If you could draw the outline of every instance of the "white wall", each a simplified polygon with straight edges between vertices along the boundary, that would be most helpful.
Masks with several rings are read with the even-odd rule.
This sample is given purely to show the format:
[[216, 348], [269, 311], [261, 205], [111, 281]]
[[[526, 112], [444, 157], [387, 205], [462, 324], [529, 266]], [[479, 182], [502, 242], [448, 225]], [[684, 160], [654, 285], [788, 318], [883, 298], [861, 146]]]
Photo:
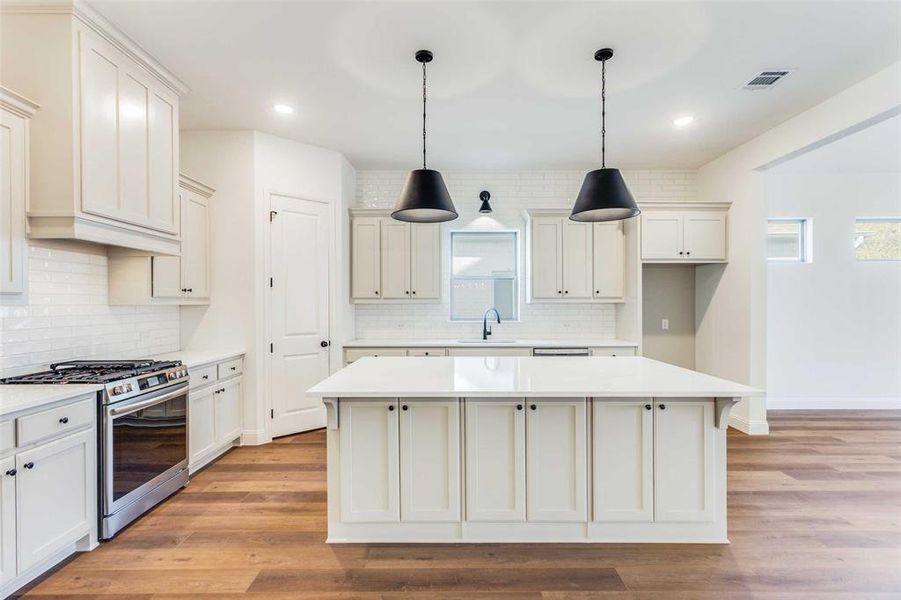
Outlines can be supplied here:
[[179, 313], [177, 307], [109, 306], [107, 256], [105, 247], [77, 242], [35, 241], [30, 242], [28, 265], [28, 289], [26, 298], [7, 298], [0, 307], [0, 376], [9, 376], [46, 369], [50, 363], [68, 360], [125, 358], [130, 359], [150, 358], [179, 349]]
[[[642, 337], [643, 341], [642, 352], [644, 356], [691, 369], [695, 368], [695, 267], [691, 265], [675, 265], [647, 264], [642, 267]], [[670, 327], [666, 330], [662, 329], [662, 319], [667, 319]]]
[[[520, 231], [521, 250], [524, 250], [525, 222], [521, 211], [528, 208], [553, 208], [570, 209], [582, 183], [584, 171], [549, 171], [465, 172], [442, 172], [460, 217], [456, 220], [442, 225], [442, 301], [434, 304], [356, 304], [356, 336], [363, 339], [470, 338], [481, 335], [481, 323], [449, 322], [449, 266], [450, 230], [481, 228], [515, 229]], [[494, 328], [500, 338], [513, 337], [569, 338], [589, 336], [601, 339], [624, 338], [634, 342], [638, 324], [617, 324], [619, 312], [637, 320], [638, 311], [623, 310], [623, 305], [605, 304], [561, 304], [525, 303], [526, 291], [524, 274], [520, 272], [520, 322], [506, 322]], [[685, 202], [695, 200], [695, 172], [680, 171], [636, 171], [623, 173], [637, 201], [660, 201]], [[356, 207], [392, 208], [407, 176], [407, 171], [358, 171], [357, 177]], [[479, 192], [490, 191], [493, 214], [479, 215]], [[640, 285], [636, 277], [628, 280], [633, 289]], [[637, 302], [638, 290], [630, 290], [633, 302]], [[637, 273], [637, 263], [630, 266]]]
[[[698, 328], [696, 338], [696, 366], [697, 370], [766, 389], [766, 281], [765, 238], [767, 211], [765, 174], [761, 169], [866, 125], [896, 113], [901, 105], [901, 63], [897, 63], [735, 149], [702, 167], [698, 173], [698, 201], [732, 201], [729, 217], [730, 253], [729, 264], [698, 267], [696, 271], [696, 306]], [[758, 398], [740, 402], [733, 411], [731, 421], [734, 426], [751, 433], [768, 432], [765, 399]]]
[[901, 262], [856, 261], [852, 242], [856, 217], [877, 216], [901, 217], [901, 187], [898, 173], [798, 173], [775, 169], [769, 176], [769, 217], [804, 217], [812, 219], [813, 263], [769, 262], [767, 268], [767, 403], [770, 408], [832, 408], [901, 407]]

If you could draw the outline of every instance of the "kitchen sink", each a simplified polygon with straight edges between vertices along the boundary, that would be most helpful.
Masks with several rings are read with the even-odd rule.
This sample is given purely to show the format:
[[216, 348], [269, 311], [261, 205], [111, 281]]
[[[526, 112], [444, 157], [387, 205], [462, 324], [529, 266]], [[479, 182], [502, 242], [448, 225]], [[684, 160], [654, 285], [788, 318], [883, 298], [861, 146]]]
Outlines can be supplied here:
[[517, 340], [505, 339], [490, 339], [486, 340], [478, 339], [462, 339], [457, 341], [460, 343], [486, 344], [501, 343], [516, 343]]

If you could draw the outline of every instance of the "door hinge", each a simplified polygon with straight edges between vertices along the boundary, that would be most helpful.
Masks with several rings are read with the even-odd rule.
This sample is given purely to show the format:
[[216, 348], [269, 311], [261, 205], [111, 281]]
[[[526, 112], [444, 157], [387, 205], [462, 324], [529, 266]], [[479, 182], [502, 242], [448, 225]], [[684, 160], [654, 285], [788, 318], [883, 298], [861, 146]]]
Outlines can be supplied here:
[[278, 212], [273, 210], [270, 210], [269, 213], [269, 221], [272, 222], [273, 220], [274, 216], [278, 214]]
[[274, 409], [270, 409], [270, 418], [273, 419], [274, 419]]
[[269, 283], [271, 289], [273, 286], [273, 278], [271, 277], [269, 279]]
[[270, 353], [274, 353], [274, 344], [272, 343], [270, 343]]

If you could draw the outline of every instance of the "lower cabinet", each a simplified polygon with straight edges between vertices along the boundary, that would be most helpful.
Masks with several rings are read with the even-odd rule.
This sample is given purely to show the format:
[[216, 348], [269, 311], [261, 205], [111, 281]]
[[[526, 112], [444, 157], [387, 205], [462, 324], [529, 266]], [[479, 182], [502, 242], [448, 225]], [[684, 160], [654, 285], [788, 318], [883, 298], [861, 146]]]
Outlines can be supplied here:
[[15, 457], [11, 456], [0, 461], [0, 586], [16, 576], [16, 504], [15, 495], [16, 491], [15, 468]]
[[582, 399], [560, 399], [527, 400], [526, 442], [527, 520], [553, 522], [585, 522], [587, 518], [587, 440], [586, 401]]
[[400, 403], [400, 498], [401, 520], [405, 522], [457, 522], [461, 519], [460, 500], [460, 403], [456, 400], [446, 401], [403, 399]]
[[217, 446], [215, 414], [214, 388], [209, 387], [201, 390], [190, 390], [189, 395], [189, 465], [196, 465]]
[[189, 471], [193, 473], [219, 456], [233, 446], [242, 433], [242, 408], [243, 404], [242, 381], [242, 359], [238, 358], [217, 364], [189, 368], [192, 379], [192, 386], [189, 392], [189, 402], [188, 423]]

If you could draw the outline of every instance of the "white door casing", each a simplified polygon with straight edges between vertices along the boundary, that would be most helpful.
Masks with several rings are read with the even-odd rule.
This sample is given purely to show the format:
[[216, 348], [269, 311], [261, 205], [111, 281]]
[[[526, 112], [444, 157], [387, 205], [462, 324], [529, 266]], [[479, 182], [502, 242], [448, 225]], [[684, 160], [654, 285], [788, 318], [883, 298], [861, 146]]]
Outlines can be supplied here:
[[270, 242], [270, 255], [272, 278], [269, 313], [271, 342], [270, 393], [272, 412], [272, 437], [323, 427], [325, 423], [325, 408], [320, 400], [306, 396], [305, 391], [329, 375], [329, 269], [330, 265], [329, 222], [329, 206], [324, 203], [273, 193], [270, 197], [270, 209], [275, 212], [271, 221]]

